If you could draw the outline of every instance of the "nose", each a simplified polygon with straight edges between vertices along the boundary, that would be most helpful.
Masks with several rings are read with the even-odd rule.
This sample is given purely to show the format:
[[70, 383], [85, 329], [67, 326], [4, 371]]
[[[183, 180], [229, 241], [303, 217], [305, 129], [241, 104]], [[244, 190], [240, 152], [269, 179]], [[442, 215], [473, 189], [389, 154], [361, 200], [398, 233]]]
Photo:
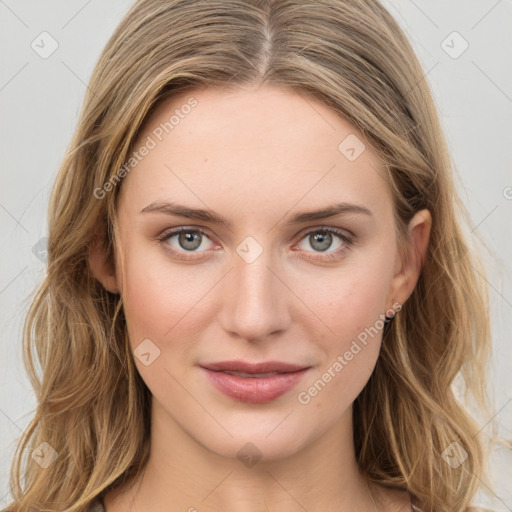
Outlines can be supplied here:
[[263, 340], [287, 329], [290, 323], [290, 312], [288, 304], [291, 295], [284, 282], [282, 271], [277, 271], [276, 265], [272, 265], [270, 251], [264, 251], [255, 261], [247, 262], [237, 254], [233, 255], [234, 267], [224, 281], [220, 298], [222, 305], [219, 314], [219, 320], [224, 330], [233, 336], [254, 342]]

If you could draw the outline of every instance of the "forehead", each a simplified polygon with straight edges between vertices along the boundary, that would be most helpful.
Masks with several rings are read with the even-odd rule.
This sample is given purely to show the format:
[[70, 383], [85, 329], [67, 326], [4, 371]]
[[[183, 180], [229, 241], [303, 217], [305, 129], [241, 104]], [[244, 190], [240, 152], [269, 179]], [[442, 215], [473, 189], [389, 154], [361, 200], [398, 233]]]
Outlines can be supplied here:
[[358, 130], [349, 122], [324, 104], [291, 90], [267, 86], [261, 88], [228, 90], [211, 88], [190, 90], [162, 102], [146, 121], [132, 151], [137, 151], [144, 146], [150, 147], [139, 160], [122, 183], [121, 196], [130, 207], [139, 211], [152, 201], [185, 199], [197, 206], [220, 207], [243, 206], [245, 211], [257, 212], [274, 210], [276, 214], [298, 202], [302, 208], [317, 207], [320, 203], [346, 201], [365, 203], [384, 208], [388, 207], [391, 199], [380, 161]]

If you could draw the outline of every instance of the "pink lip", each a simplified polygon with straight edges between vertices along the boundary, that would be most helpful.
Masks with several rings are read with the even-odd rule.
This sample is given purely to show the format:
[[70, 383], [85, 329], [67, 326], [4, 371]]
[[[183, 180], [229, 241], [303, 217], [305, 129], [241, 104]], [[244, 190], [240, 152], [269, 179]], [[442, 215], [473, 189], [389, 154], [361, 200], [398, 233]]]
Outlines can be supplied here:
[[[225, 395], [242, 402], [260, 404], [269, 402], [281, 396], [297, 385], [302, 377], [310, 367], [301, 366], [274, 361], [258, 363], [249, 363], [241, 361], [228, 361], [201, 365], [214, 387]], [[223, 373], [229, 371], [256, 374], [280, 372], [276, 375], [264, 377], [245, 377]]]

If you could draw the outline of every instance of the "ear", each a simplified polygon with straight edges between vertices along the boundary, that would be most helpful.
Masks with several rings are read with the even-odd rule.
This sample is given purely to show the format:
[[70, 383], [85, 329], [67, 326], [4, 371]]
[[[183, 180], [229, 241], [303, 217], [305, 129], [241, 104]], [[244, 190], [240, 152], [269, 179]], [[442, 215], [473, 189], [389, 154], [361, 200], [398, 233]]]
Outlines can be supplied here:
[[88, 262], [93, 275], [103, 286], [107, 290], [112, 293], [117, 294], [119, 293], [118, 281], [116, 276], [115, 267], [108, 257], [107, 250], [103, 241], [103, 237], [99, 234], [99, 230], [97, 230], [92, 241], [89, 246], [89, 255]]
[[397, 302], [403, 305], [412, 293], [416, 285], [419, 278], [428, 247], [432, 222], [431, 213], [425, 209], [417, 212], [408, 224], [406, 255], [397, 254], [395, 266], [395, 273], [391, 283], [390, 292], [391, 304]]

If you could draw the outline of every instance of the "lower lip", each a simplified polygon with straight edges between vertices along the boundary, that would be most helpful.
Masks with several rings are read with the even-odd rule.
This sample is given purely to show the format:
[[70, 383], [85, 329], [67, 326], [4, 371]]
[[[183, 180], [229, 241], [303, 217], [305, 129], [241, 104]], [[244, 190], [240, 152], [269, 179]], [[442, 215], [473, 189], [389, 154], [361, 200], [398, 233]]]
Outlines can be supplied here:
[[202, 368], [206, 373], [210, 381], [217, 390], [229, 397], [242, 402], [260, 404], [269, 402], [283, 395], [296, 386], [308, 369], [308, 368], [293, 372], [289, 372], [267, 377], [241, 377], [207, 369]]

